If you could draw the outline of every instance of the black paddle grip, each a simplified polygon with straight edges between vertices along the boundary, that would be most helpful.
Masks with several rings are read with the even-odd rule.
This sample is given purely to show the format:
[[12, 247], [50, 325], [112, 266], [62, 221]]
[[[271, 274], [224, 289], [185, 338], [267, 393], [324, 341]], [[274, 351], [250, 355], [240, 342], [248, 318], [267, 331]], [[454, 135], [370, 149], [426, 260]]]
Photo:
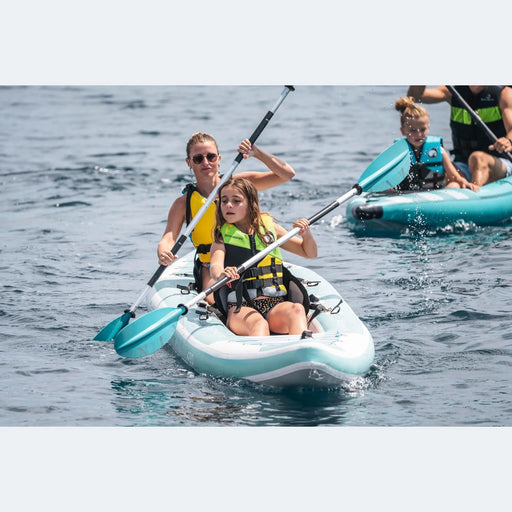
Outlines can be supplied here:
[[[309, 224], [312, 224], [336, 208], [340, 205], [340, 201], [334, 201], [326, 207], [308, 219]], [[352, 188], [356, 190], [356, 194], [359, 195], [361, 194], [363, 190], [359, 183], [356, 183]]]
[[[268, 111], [264, 118], [250, 137], [249, 140], [251, 142], [251, 146], [255, 142], [266, 126], [274, 114], [272, 111]], [[239, 153], [235, 159], [236, 162], [239, 163], [243, 160], [243, 153]]]
[[335, 201], [308, 219], [309, 224], [312, 224], [321, 218], [325, 215], [339, 206], [338, 202]]
[[[255, 142], [273, 116], [275, 112], [268, 111], [263, 119], [253, 133], [249, 138], [251, 145]], [[238, 164], [242, 161], [243, 157], [243, 153], [238, 153], [235, 160]], [[295, 90], [294, 86], [288, 85], [284, 86], [289, 89], [290, 92]]]
[[153, 275], [147, 284], [148, 286], [152, 287], [157, 280], [158, 280], [161, 275], [165, 270], [168, 267], [165, 265], [160, 265], [156, 272]]
[[273, 116], [275, 114], [271, 111], [268, 111], [264, 118], [260, 123], [251, 136], [250, 135], [249, 141], [250, 141], [252, 145], [257, 139], [264, 129]]
[[230, 277], [225, 276], [219, 280], [202, 292], [203, 294], [204, 292], [206, 298], [209, 294], [217, 290], [226, 284], [230, 281]]

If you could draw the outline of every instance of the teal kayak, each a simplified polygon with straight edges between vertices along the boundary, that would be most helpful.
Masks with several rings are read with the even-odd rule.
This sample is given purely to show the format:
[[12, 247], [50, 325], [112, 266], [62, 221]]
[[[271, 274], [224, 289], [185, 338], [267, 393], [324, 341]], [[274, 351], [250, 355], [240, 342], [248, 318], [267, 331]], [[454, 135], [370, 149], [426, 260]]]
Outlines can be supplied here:
[[435, 232], [448, 231], [459, 228], [465, 229], [481, 226], [497, 225], [508, 222], [512, 217], [512, 177], [507, 177], [482, 187], [476, 192], [466, 189], [447, 188], [427, 191], [398, 193], [392, 192], [363, 194], [351, 200], [346, 206], [346, 218], [350, 229], [359, 234], [377, 235], [400, 234], [408, 231]]
[[[277, 335], [254, 337], [238, 336], [231, 332], [211, 309], [205, 309], [205, 303], [196, 305], [179, 319], [175, 331], [167, 344], [184, 363], [198, 373], [216, 377], [240, 379], [269, 386], [315, 388], [339, 388], [361, 379], [370, 369], [375, 355], [373, 339], [367, 328], [331, 284], [312, 270], [296, 265], [285, 263], [294, 276], [301, 280], [309, 296], [314, 295], [314, 301], [321, 305], [319, 312], [309, 324], [310, 333], [304, 338], [298, 335]], [[148, 309], [173, 308], [195, 296], [196, 292], [192, 289], [193, 275], [193, 251], [169, 265], [155, 285], [147, 299]]]

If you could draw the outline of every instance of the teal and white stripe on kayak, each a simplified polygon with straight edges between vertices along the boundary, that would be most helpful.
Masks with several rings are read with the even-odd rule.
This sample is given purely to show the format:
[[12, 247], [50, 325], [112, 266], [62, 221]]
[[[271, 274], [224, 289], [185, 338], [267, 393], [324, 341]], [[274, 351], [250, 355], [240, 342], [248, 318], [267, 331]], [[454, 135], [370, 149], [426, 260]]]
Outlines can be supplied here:
[[484, 226], [496, 225], [509, 221], [512, 217], [512, 177], [508, 177], [484, 186], [475, 192], [468, 189], [447, 188], [436, 190], [401, 193], [390, 193], [364, 194], [353, 199], [347, 204], [346, 211], [347, 222], [351, 230], [367, 234], [375, 233], [394, 234], [409, 229], [435, 230], [452, 227], [462, 222], [467, 225]]

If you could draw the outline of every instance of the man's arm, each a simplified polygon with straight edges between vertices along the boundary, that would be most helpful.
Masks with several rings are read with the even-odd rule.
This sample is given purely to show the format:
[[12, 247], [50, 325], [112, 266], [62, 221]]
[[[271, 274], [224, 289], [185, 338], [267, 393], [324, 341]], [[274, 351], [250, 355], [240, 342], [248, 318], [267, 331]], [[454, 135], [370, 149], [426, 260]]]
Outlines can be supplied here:
[[408, 96], [412, 96], [416, 102], [420, 101], [424, 103], [438, 103], [444, 101], [451, 103], [451, 94], [445, 85], [432, 88], [427, 88], [423, 85], [418, 86], [409, 86], [407, 93]]
[[500, 98], [499, 106], [502, 114], [503, 121], [507, 132], [506, 138], [512, 138], [512, 87], [506, 86], [502, 91]]
[[500, 98], [499, 105], [506, 132], [505, 136], [500, 138], [495, 142], [489, 146], [489, 150], [495, 150], [501, 153], [508, 153], [512, 152], [512, 88], [506, 86], [502, 91]]

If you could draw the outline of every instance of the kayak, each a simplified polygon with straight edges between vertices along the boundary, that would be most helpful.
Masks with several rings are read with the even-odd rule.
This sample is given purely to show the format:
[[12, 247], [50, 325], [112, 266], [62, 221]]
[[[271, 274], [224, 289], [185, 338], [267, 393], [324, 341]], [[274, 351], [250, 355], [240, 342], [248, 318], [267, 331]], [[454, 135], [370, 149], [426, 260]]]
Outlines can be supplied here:
[[350, 229], [358, 234], [381, 235], [403, 234], [409, 232], [435, 233], [452, 231], [456, 229], [466, 230], [479, 226], [499, 225], [512, 219], [512, 177], [507, 177], [482, 187], [476, 192], [466, 189], [447, 188], [436, 190], [400, 193], [390, 192], [364, 194], [353, 199], [347, 204], [346, 217]]
[[[331, 284], [312, 270], [290, 263], [283, 264], [302, 282], [312, 303], [319, 304], [318, 311], [310, 311], [315, 315], [308, 327], [310, 331], [304, 338], [299, 335], [277, 335], [250, 337], [236, 335], [227, 328], [214, 309], [200, 302], [192, 307], [178, 320], [176, 328], [168, 344], [184, 363], [198, 373], [216, 377], [242, 379], [269, 386], [315, 388], [321, 389], [342, 387], [363, 377], [373, 364], [375, 354], [373, 339], [367, 328]], [[192, 288], [194, 250], [174, 262], [171, 266], [167, 267], [148, 295], [147, 306], [149, 310], [169, 307], [174, 308], [198, 295]]]

